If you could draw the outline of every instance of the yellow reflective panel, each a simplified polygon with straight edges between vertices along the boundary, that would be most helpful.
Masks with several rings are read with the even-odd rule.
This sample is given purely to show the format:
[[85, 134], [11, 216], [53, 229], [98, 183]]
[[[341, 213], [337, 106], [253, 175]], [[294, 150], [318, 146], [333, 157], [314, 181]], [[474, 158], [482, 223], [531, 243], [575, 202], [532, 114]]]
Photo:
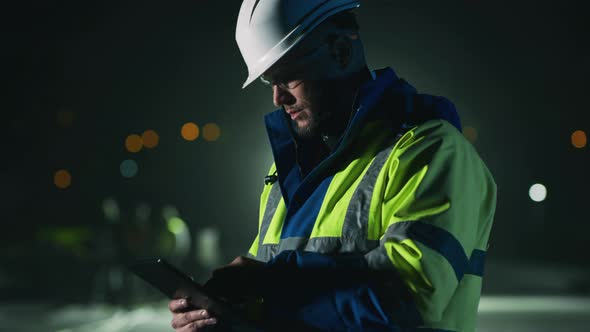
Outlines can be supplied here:
[[280, 241], [284, 220], [286, 216], [287, 209], [284, 201], [282, 197], [279, 203], [273, 216], [270, 224], [264, 239], [263, 240], [263, 244], [278, 244]]

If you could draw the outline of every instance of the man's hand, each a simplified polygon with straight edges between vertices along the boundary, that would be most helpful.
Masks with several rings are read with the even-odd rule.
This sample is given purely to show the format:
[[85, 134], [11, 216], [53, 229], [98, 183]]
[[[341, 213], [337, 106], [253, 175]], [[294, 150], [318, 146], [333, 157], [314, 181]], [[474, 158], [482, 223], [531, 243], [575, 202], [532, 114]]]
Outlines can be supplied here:
[[246, 257], [242, 256], [237, 256], [231, 263], [227, 265], [214, 270], [213, 275], [217, 272], [224, 270], [225, 268], [234, 267], [257, 268], [263, 268], [265, 265], [265, 263]]
[[204, 331], [205, 327], [213, 325], [217, 323], [217, 319], [215, 317], [211, 317], [207, 311], [203, 309], [193, 309], [185, 298], [169, 301], [169, 310], [173, 313], [173, 318], [171, 324], [175, 331], [180, 332], [193, 332]]
[[[261, 313], [259, 297], [251, 297], [256, 294], [252, 284], [259, 284], [254, 280], [261, 276], [265, 264], [261, 262], [245, 257], [239, 256], [229, 264], [214, 270], [212, 278], [204, 286], [218, 296], [225, 298], [231, 301], [237, 301], [243, 304], [248, 317], [255, 320]], [[203, 331], [209, 326], [217, 324], [217, 318], [212, 317], [208, 310], [193, 308], [188, 300], [184, 299], [177, 299], [169, 302], [169, 309], [173, 315], [171, 326], [178, 332], [192, 332]]]
[[258, 295], [258, 287], [261, 283], [261, 278], [263, 278], [266, 264], [243, 256], [238, 256], [230, 264], [221, 267], [213, 271], [211, 279], [206, 282], [205, 287], [220, 296], [230, 300], [239, 301], [242, 299]]

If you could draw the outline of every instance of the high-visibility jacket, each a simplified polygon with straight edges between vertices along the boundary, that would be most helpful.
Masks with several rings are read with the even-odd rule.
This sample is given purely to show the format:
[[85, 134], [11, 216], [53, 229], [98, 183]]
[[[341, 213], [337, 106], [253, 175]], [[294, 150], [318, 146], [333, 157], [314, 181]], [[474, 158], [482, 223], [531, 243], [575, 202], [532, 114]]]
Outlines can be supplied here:
[[[249, 251], [250, 256], [267, 263], [270, 272], [274, 266], [290, 266], [300, 270], [322, 267], [341, 271], [340, 278], [346, 279], [348, 269], [366, 269], [372, 271], [391, 271], [391, 283], [396, 283], [410, 294], [409, 299], [399, 297], [399, 293], [367, 283], [343, 284], [337, 278], [321, 287], [307, 287], [314, 283], [313, 273], [306, 281], [307, 285], [295, 284], [291, 281], [267, 292], [276, 308], [284, 307], [285, 314], [318, 328], [327, 330], [372, 331], [422, 330], [427, 331], [474, 331], [482, 283], [483, 267], [496, 204], [496, 186], [491, 174], [473, 147], [460, 132], [461, 125], [453, 105], [445, 98], [418, 94], [414, 88], [388, 68], [377, 72], [376, 77], [362, 86], [355, 113], [336, 149], [308, 174], [303, 177], [298, 164], [303, 157], [297, 154], [297, 144], [291, 135], [283, 109], [269, 114], [265, 118], [275, 161], [268, 174], [276, 175], [278, 181], [265, 185], [261, 196], [259, 231]], [[292, 306], [294, 296], [307, 299]], [[301, 295], [308, 290], [314, 294]]]

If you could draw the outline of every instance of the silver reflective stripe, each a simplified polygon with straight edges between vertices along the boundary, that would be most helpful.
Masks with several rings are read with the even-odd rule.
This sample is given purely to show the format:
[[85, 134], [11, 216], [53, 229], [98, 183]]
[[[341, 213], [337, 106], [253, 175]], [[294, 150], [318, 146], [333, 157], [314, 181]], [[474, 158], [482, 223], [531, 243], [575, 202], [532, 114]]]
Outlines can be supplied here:
[[381, 246], [365, 254], [365, 259], [367, 263], [368, 268], [374, 270], [395, 270], [395, 268], [391, 262], [384, 246]]
[[263, 259], [261, 255], [263, 248], [263, 242], [274, 215], [282, 197], [282, 196], [278, 182], [275, 182], [272, 186], [271, 190], [268, 197], [263, 218], [259, 232], [259, 240], [258, 251], [257, 256]]
[[334, 253], [339, 252], [342, 246], [342, 240], [338, 237], [317, 237], [309, 239], [309, 240], [305, 249], [307, 251], [322, 253]]
[[393, 149], [395, 145], [395, 143], [378, 153], [371, 164], [355, 190], [348, 207], [343, 226], [342, 233], [343, 243], [351, 243], [356, 251], [365, 252], [371, 249], [364, 246], [368, 237], [367, 233], [369, 218], [371, 201], [375, 185], [377, 178]]
[[277, 254], [278, 250], [278, 244], [267, 244], [260, 246], [258, 249], [257, 259], [264, 262], [268, 262], [271, 259]]
[[389, 240], [402, 241], [408, 238], [407, 231], [412, 222], [397, 222], [390, 225], [387, 229], [384, 235], [379, 242], [380, 246], [378, 249], [368, 252], [365, 256], [369, 268], [377, 270], [396, 270], [390, 259], [383, 244]]
[[[358, 240], [353, 242], [337, 237], [318, 237], [309, 239], [300, 237], [291, 237], [293, 238], [281, 239], [280, 244], [266, 244], [260, 247], [256, 259], [263, 261], [268, 261], [282, 251], [291, 250], [300, 250], [309, 252], [326, 253], [359, 253], [355, 246], [358, 245]], [[366, 240], [361, 247], [373, 249], [379, 246], [379, 241], [375, 240]]]
[[246, 255], [246, 257], [250, 258], [255, 260], [262, 261], [260, 258], [253, 255], [249, 252]]
[[279, 253], [286, 250], [296, 250], [305, 248], [306, 245], [309, 240], [308, 238], [298, 237], [289, 237], [291, 238], [281, 239], [278, 247], [278, 251]]
[[378, 241], [363, 240], [362, 244], [358, 239], [348, 239], [336, 237], [318, 237], [309, 239], [305, 248], [305, 251], [309, 251], [321, 253], [359, 253], [359, 247], [372, 249], [378, 246]]
[[279, 244], [262, 244], [282, 196], [278, 183], [273, 184], [267, 202], [259, 235], [258, 259], [266, 262], [279, 253], [286, 250], [301, 250], [322, 253], [359, 253], [371, 251], [379, 246], [379, 240], [369, 240], [367, 235], [371, 201], [376, 181], [387, 160], [401, 135], [397, 135], [393, 144], [379, 152], [375, 157], [354, 192], [346, 212], [341, 237], [318, 237], [309, 239], [296, 237], [281, 239]]
[[396, 222], [388, 226], [386, 231], [380, 242], [381, 246], [387, 241], [392, 239], [396, 241], [400, 242], [409, 238], [407, 234], [408, 228], [412, 225], [413, 221], [405, 221], [401, 222]]

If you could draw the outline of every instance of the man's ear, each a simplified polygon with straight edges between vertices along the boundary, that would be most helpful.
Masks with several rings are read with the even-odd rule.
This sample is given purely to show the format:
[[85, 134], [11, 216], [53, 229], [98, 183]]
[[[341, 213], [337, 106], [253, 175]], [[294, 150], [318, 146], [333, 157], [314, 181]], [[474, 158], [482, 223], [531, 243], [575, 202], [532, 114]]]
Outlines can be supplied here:
[[353, 51], [353, 47], [351, 39], [345, 35], [340, 35], [333, 40], [332, 39], [331, 46], [331, 53], [333, 57], [338, 64], [341, 69], [345, 69], [352, 61]]

